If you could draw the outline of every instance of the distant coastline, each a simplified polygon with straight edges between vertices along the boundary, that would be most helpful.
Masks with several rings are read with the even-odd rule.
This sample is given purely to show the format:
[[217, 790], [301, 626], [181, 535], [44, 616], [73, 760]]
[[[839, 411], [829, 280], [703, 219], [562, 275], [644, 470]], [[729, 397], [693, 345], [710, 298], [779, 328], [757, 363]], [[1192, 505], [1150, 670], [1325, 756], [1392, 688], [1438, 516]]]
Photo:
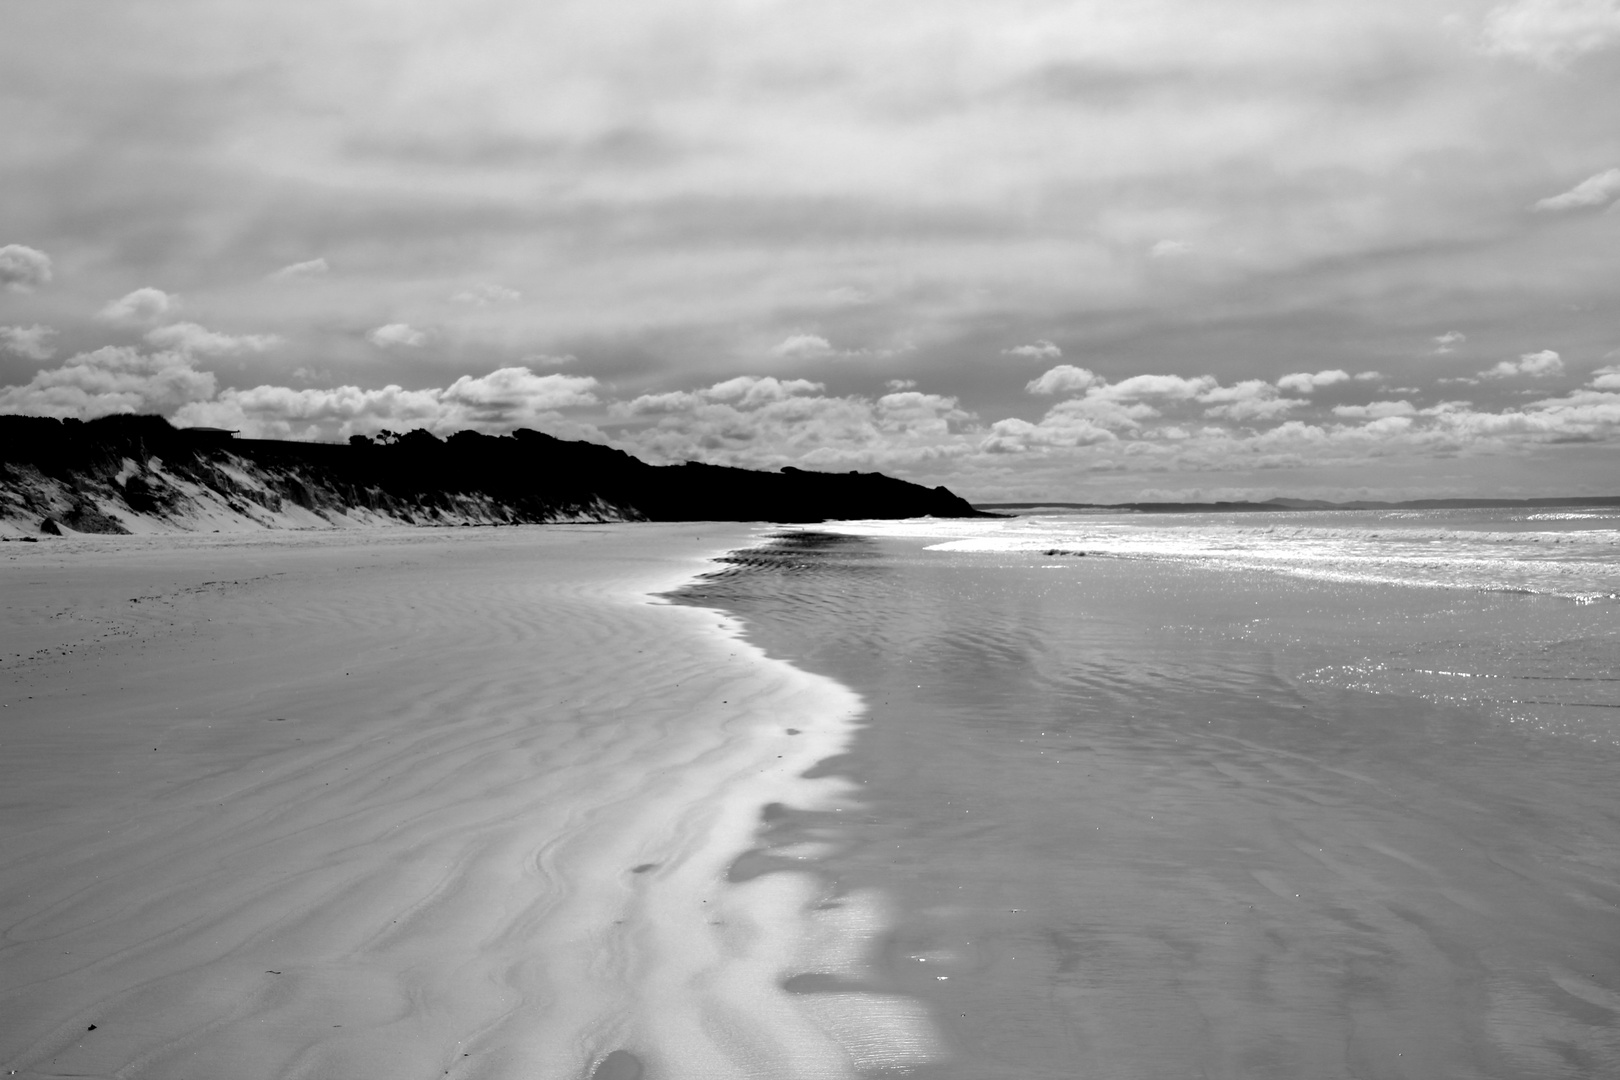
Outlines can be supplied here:
[[1564, 507], [1571, 506], [1602, 507], [1620, 507], [1620, 495], [1610, 496], [1561, 496], [1526, 499], [1452, 498], [1395, 501], [1364, 500], [1341, 502], [1318, 500], [1279, 498], [1261, 502], [1241, 501], [1185, 502], [1135, 502], [1110, 504], [1048, 501], [1030, 502], [974, 502], [973, 508], [990, 514], [1042, 510], [1087, 511], [1102, 513], [1264, 512], [1401, 509], [1420, 510]]

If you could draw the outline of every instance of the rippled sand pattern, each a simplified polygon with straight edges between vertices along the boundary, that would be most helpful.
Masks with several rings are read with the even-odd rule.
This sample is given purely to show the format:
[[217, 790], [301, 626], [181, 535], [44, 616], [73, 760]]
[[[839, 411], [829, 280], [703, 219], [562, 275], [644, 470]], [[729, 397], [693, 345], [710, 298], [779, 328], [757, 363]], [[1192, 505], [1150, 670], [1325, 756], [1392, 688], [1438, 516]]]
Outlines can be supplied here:
[[[814, 829], [778, 853], [759, 840], [764, 808], [837, 817], [855, 806], [845, 781], [799, 775], [844, 746], [861, 702], [836, 684], [762, 657], [723, 615], [649, 599], [702, 568], [705, 555], [748, 540], [738, 527], [622, 526], [235, 540], [75, 541], [7, 549], [0, 793], [0, 1063], [6, 1075], [184, 1078], [640, 1078], [831, 1077], [925, 1060], [931, 1037], [919, 1004], [860, 984], [863, 946], [883, 929], [877, 893], [832, 895], [814, 874]], [[814, 976], [846, 980], [838, 1000], [788, 992], [783, 982]], [[739, 874], [732, 865], [746, 852], [780, 861], [769, 873]]]

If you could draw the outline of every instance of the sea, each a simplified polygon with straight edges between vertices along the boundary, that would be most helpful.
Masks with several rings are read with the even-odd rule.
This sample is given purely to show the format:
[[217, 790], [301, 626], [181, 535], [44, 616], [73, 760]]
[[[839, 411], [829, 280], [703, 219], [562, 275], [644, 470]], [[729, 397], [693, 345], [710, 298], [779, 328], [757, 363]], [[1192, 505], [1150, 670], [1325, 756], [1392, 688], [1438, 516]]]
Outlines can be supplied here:
[[1543, 508], [1138, 514], [1053, 511], [989, 520], [854, 523], [778, 530], [726, 558], [674, 599], [731, 612], [765, 652], [854, 688], [867, 707], [850, 749], [815, 770], [847, 779], [857, 794], [847, 812], [771, 807], [761, 823], [762, 850], [798, 851], [806, 834], [832, 839], [811, 862], [781, 865], [820, 877], [826, 905], [855, 893], [886, 896], [890, 911], [858, 977], [796, 975], [789, 990], [909, 996], [924, 1005], [937, 1033], [929, 1058], [902, 1071], [925, 1080], [1056, 1078], [1563, 1078], [1620, 1076], [1620, 509]]

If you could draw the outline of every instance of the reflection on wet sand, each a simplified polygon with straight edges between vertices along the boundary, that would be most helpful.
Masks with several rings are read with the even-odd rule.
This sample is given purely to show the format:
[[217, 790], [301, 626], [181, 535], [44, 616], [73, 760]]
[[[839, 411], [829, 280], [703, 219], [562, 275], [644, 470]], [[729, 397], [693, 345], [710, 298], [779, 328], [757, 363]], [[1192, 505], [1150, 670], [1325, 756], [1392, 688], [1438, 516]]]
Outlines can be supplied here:
[[1485, 710], [1302, 678], [1326, 665], [1362, 659], [1404, 634], [1432, 641], [1556, 629], [1564, 601], [1532, 596], [1466, 596], [1112, 560], [1077, 560], [1043, 571], [1040, 557], [943, 556], [900, 541], [854, 538], [763, 552], [689, 591], [695, 599], [736, 612], [765, 651], [845, 681], [871, 708], [851, 753], [821, 765], [858, 783], [861, 810], [824, 836], [811, 817], [784, 827], [797, 839], [835, 844], [820, 865], [847, 892], [876, 888], [899, 904], [877, 968], [885, 987], [927, 1003], [950, 1046], [951, 1058], [917, 1067], [915, 1077], [1606, 1077], [1620, 1074], [1620, 820], [1612, 793], [1613, 745], [1515, 725]]

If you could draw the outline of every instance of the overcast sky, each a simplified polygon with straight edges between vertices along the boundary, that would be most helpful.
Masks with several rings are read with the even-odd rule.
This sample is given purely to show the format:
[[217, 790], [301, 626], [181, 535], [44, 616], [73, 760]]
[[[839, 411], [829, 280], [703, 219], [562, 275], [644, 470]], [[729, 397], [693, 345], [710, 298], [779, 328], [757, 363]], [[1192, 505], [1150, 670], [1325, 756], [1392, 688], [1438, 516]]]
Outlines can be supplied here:
[[613, 443], [650, 460], [886, 471], [981, 499], [1620, 493], [1620, 0], [1112, 0], [585, 0], [324, 0], [317, 2], [7, 0], [0, 14], [0, 411], [83, 417], [139, 410], [259, 436], [334, 439], [386, 429], [537, 429]]

